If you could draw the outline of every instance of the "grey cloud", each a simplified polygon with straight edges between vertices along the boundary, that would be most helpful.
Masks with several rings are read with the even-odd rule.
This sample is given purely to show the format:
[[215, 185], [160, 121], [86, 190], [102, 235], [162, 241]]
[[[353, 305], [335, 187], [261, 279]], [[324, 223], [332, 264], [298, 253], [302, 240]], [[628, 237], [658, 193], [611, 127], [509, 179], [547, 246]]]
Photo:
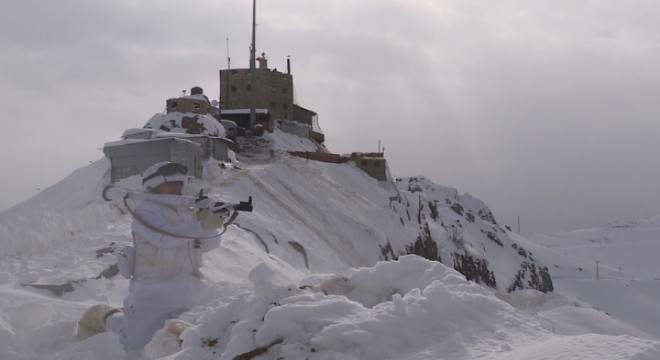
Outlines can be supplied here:
[[[425, 174], [439, 184], [457, 188], [485, 200], [502, 222], [512, 224], [520, 214], [526, 229], [542, 231], [593, 225], [616, 219], [624, 220], [660, 214], [660, 200], [654, 192], [660, 176], [654, 165], [659, 132], [658, 75], [660, 25], [655, 18], [660, 6], [651, 0], [639, 0], [631, 4], [614, 1], [404, 1], [271, 1], [258, 1], [257, 51], [268, 54], [270, 67], [284, 69], [286, 56], [291, 56], [299, 104], [317, 111], [331, 151], [373, 151], [381, 139], [394, 176]], [[244, 1], [198, 1], [193, 5], [170, 1], [13, 1], [0, 16], [0, 78], [4, 122], [15, 121], [37, 128], [46, 124], [58, 124], [48, 135], [29, 134], [29, 141], [51, 144], [50, 158], [64, 165], [39, 184], [41, 188], [101, 155], [98, 149], [106, 141], [116, 140], [125, 128], [142, 126], [152, 114], [162, 110], [165, 99], [198, 84], [214, 99], [218, 94], [217, 69], [226, 66], [226, 41], [229, 37], [232, 67], [247, 67], [251, 4]], [[43, 164], [45, 160], [25, 147], [25, 127], [8, 128], [0, 161], [20, 167], [20, 162]], [[16, 184], [3, 179], [2, 186], [25, 196], [38, 186], [33, 183]], [[3, 200], [1, 208], [22, 199]]]

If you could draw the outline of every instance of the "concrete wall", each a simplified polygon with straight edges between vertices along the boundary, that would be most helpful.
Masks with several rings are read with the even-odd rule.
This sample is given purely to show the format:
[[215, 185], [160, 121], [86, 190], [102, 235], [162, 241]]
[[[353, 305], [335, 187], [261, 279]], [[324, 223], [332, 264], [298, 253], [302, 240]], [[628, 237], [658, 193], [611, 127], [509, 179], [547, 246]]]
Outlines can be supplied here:
[[280, 125], [280, 129], [285, 132], [296, 135], [303, 138], [309, 138], [310, 136], [311, 126], [291, 121], [282, 121]]
[[358, 167], [372, 177], [378, 180], [383, 181], [387, 180], [387, 164], [386, 159], [382, 158], [369, 158], [366, 157], [362, 158], [354, 158], [352, 159]]
[[185, 113], [189, 112], [192, 113], [205, 115], [210, 113], [211, 107], [208, 101], [197, 99], [185, 98], [171, 98], [166, 101], [166, 109], [167, 113], [174, 111]]
[[[256, 107], [259, 108], [269, 109], [272, 116], [278, 119], [283, 119], [294, 120], [293, 91], [293, 79], [292, 75], [265, 68], [257, 68], [255, 73], [256, 93]], [[229, 70], [220, 70], [221, 88], [221, 97], [223, 109], [231, 109], [250, 108], [250, 69], [231, 69]]]
[[204, 136], [197, 137], [186, 137], [187, 140], [192, 141], [201, 146], [204, 159], [211, 157], [217, 160], [222, 161], [227, 161], [229, 158], [229, 150], [233, 143], [220, 138]]
[[204, 157], [204, 153], [200, 145], [192, 141], [175, 138], [167, 138], [165, 139], [158, 139], [125, 143], [110, 143], [104, 146], [103, 152], [111, 161], [111, 181], [113, 182], [134, 175], [140, 174], [149, 166], [155, 163], [166, 161], [176, 162], [181, 163], [187, 166], [191, 176], [202, 177], [202, 161]]
[[345, 157], [337, 154], [316, 152], [293, 151], [289, 151], [290, 155], [307, 159], [331, 163], [342, 163], [350, 160], [354, 162], [359, 168], [370, 176], [380, 181], [386, 181], [388, 178], [387, 162], [382, 153], [370, 153], [366, 154], [358, 153], [354, 153], [349, 157]]
[[317, 115], [316, 112], [309, 110], [297, 105], [294, 105], [294, 114], [293, 119], [294, 121], [310, 125], [311, 127], [313, 124], [314, 119]]
[[307, 159], [331, 163], [342, 163], [347, 161], [347, 159], [343, 158], [338, 154], [328, 153], [315, 152], [297, 151], [289, 151], [290, 155]]

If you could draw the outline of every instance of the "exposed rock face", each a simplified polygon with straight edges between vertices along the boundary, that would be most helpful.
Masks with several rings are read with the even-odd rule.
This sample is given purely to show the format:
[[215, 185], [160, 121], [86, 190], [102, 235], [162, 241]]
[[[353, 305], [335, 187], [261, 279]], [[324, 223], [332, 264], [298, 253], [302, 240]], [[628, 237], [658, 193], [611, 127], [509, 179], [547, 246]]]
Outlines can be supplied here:
[[409, 254], [413, 254], [432, 260], [438, 261], [442, 262], [438, 250], [438, 246], [431, 236], [428, 226], [425, 226], [421, 233], [417, 238], [415, 242], [406, 247], [407, 253]]
[[[437, 185], [423, 177], [398, 178], [396, 183], [400, 193], [398, 197], [390, 199], [390, 208], [399, 215], [402, 224], [419, 227], [419, 235], [405, 247], [406, 254], [415, 254], [431, 260], [442, 262], [462, 273], [469, 280], [503, 291], [509, 292], [521, 289], [534, 289], [544, 292], [553, 291], [552, 280], [547, 267], [537, 264], [531, 253], [512, 240], [507, 231], [498, 225], [493, 214], [484, 203], [468, 194], [459, 195], [457, 190]], [[383, 256], [397, 258], [390, 244], [382, 249]]]

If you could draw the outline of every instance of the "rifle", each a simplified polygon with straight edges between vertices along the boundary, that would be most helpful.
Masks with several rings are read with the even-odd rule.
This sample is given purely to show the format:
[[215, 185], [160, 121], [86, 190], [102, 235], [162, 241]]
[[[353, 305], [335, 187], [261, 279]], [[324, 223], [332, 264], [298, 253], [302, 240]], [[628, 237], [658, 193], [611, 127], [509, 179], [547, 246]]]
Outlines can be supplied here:
[[163, 205], [174, 207], [180, 207], [202, 209], [207, 208], [215, 213], [226, 210], [231, 211], [242, 211], [249, 212], [253, 211], [252, 199], [251, 195], [247, 201], [241, 201], [237, 203], [231, 203], [219, 201], [200, 201], [208, 199], [201, 191], [198, 197], [181, 195], [161, 194], [139, 192], [126, 190], [110, 185], [104, 188], [102, 192], [102, 198], [106, 201], [117, 201], [126, 199], [141, 200], [146, 200], [156, 202]]

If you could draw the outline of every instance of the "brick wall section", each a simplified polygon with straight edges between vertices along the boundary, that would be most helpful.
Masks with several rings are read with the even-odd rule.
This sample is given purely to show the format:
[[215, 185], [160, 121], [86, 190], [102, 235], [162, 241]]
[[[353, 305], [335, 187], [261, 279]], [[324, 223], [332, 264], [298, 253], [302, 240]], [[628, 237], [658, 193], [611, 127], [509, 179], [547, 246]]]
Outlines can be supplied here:
[[370, 176], [378, 180], [383, 181], [387, 180], [387, 163], [383, 156], [383, 153], [352, 153], [349, 158], [338, 154], [315, 152], [293, 151], [289, 151], [290, 155], [307, 159], [331, 163], [343, 163], [347, 161], [354, 161], [358, 167]]
[[289, 151], [290, 155], [303, 158], [312, 160], [325, 162], [330, 163], [342, 163], [348, 160], [343, 158], [339, 154], [327, 153], [316, 152], [294, 151]]

